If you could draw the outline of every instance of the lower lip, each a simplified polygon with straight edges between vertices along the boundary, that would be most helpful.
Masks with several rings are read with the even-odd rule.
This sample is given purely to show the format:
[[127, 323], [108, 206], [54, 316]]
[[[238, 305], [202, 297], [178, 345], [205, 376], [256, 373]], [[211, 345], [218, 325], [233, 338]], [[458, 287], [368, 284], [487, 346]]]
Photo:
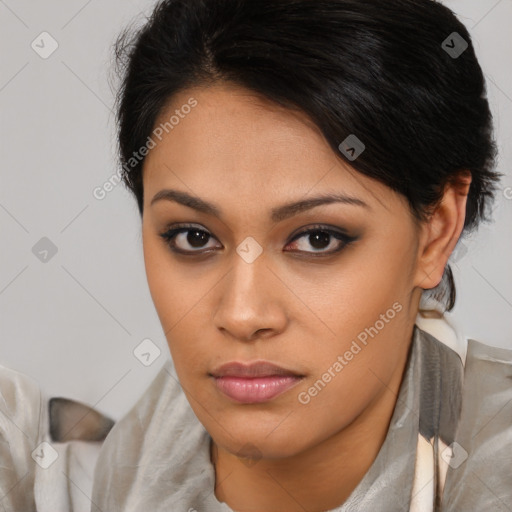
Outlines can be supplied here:
[[301, 377], [291, 376], [273, 376], [253, 378], [248, 378], [227, 376], [225, 377], [217, 377], [214, 379], [218, 389], [230, 398], [241, 403], [259, 403], [268, 401], [280, 395], [291, 388], [301, 380]]

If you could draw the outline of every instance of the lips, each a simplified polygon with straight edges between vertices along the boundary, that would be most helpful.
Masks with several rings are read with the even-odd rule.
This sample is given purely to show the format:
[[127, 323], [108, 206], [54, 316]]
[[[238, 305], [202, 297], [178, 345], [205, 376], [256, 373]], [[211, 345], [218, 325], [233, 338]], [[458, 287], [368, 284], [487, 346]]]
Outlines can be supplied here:
[[214, 377], [242, 377], [249, 378], [279, 376], [290, 376], [303, 377], [298, 373], [265, 361], [259, 361], [247, 364], [235, 362], [226, 363], [215, 370], [210, 374]]
[[265, 361], [248, 364], [233, 362], [224, 364], [210, 374], [214, 379], [217, 389], [235, 402], [248, 404], [265, 402], [277, 397], [295, 386], [304, 376], [296, 372]]

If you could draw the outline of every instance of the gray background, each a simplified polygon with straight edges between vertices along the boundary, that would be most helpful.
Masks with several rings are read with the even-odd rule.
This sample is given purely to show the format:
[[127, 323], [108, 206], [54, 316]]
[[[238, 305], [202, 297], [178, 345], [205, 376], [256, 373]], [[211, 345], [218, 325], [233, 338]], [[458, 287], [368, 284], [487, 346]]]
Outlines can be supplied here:
[[[112, 71], [111, 45], [119, 31], [130, 21], [141, 24], [155, 2], [139, 0], [94, 0], [56, 1], [0, 0], [0, 45], [3, 50], [0, 71], [1, 148], [0, 223], [0, 363], [34, 377], [46, 393], [74, 398], [91, 404], [116, 419], [126, 412], [149, 384], [169, 353], [147, 286], [143, 262], [139, 217], [134, 200], [120, 184], [99, 201], [92, 193], [116, 172], [113, 92], [108, 82]], [[456, 252], [454, 270], [458, 293], [457, 306], [450, 317], [464, 337], [474, 338], [491, 345], [512, 348], [512, 239], [511, 235], [512, 217], [512, 69], [509, 63], [512, 55], [512, 0], [445, 0], [469, 29], [486, 77], [500, 151], [498, 169], [505, 174], [495, 205], [493, 223], [484, 226]], [[144, 366], [132, 352], [147, 337], [161, 349], [161, 355], [149, 366]], [[43, 263], [32, 249], [44, 236], [58, 249]], [[41, 32], [48, 32], [59, 47], [46, 59], [39, 55], [55, 43]]]

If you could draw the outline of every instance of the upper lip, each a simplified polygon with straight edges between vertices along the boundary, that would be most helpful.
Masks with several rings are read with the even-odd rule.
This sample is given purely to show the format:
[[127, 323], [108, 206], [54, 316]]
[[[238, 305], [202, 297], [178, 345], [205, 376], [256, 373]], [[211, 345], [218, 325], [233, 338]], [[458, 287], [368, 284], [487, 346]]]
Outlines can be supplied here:
[[304, 377], [296, 372], [266, 361], [258, 361], [250, 363], [232, 362], [223, 364], [210, 373], [214, 377], [222, 377], [229, 376], [250, 378], [253, 377], [282, 376], [291, 376]]

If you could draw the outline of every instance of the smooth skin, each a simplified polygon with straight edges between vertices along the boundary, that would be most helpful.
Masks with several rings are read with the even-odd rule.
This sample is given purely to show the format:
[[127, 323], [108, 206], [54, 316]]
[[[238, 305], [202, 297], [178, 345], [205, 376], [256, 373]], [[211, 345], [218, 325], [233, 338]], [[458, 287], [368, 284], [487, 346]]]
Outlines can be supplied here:
[[[212, 438], [211, 456], [216, 465], [216, 498], [237, 511], [320, 512], [343, 504], [375, 459], [385, 439], [406, 364], [422, 290], [436, 287], [463, 228], [470, 175], [464, 173], [458, 183], [446, 186], [444, 198], [428, 222], [419, 223], [412, 214], [405, 198], [378, 182], [355, 171], [341, 154], [334, 153], [316, 126], [302, 113], [280, 107], [241, 87], [223, 82], [211, 86], [185, 89], [171, 99], [157, 123], [164, 122], [192, 97], [198, 104], [149, 151], [143, 170], [144, 204], [142, 228], [145, 265], [150, 292], [165, 333], [179, 380], [192, 408]], [[220, 365], [232, 361], [250, 362], [264, 359], [305, 376], [297, 385], [270, 401], [257, 404], [240, 404], [221, 394], [209, 373]], [[307, 405], [298, 400], [350, 347], [353, 340], [398, 301], [403, 308]], [[326, 194], [342, 194], [360, 202], [324, 204], [271, 221], [273, 208]], [[221, 218], [165, 198], [151, 202], [163, 188], [185, 192], [215, 205], [221, 212]], [[235, 250], [248, 237], [252, 237], [264, 251], [250, 264]], [[181, 222], [194, 225], [171, 240], [161, 236]], [[350, 244], [325, 234], [326, 228], [352, 236]], [[325, 233], [315, 243], [314, 234], [296, 235], [311, 227]], [[189, 254], [174, 253], [171, 246]]]

